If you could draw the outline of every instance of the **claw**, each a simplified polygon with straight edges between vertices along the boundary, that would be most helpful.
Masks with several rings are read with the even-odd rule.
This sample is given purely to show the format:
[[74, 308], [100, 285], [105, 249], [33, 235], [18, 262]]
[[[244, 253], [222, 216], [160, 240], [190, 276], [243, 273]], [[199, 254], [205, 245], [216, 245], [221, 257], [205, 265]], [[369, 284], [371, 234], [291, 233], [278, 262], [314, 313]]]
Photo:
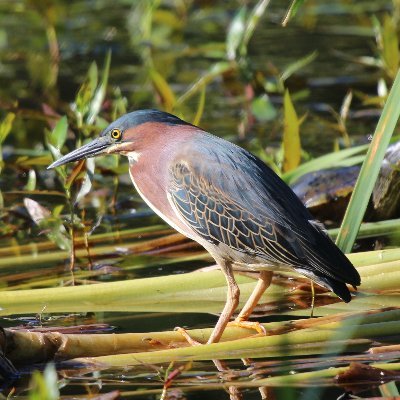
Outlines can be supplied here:
[[235, 320], [228, 323], [228, 326], [238, 327], [242, 328], [255, 330], [257, 332], [256, 336], [266, 336], [267, 334], [266, 330], [263, 325], [262, 325], [258, 322], [249, 321], [240, 319], [240, 318], [235, 319]]
[[184, 338], [191, 346], [196, 346], [201, 345], [203, 344], [199, 342], [192, 338], [184, 328], [179, 327], [175, 327], [174, 330], [175, 331], [180, 333]]

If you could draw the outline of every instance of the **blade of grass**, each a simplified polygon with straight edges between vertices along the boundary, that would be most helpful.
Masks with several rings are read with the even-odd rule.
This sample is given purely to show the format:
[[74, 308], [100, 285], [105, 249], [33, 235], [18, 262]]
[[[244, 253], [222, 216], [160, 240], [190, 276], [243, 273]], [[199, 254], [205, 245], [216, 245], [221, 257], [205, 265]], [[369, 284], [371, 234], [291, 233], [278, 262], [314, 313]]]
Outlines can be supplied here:
[[172, 112], [174, 107], [176, 103], [176, 98], [174, 93], [172, 89], [164, 77], [156, 70], [153, 68], [149, 70], [149, 75], [153, 85], [161, 100], [164, 110], [168, 112]]
[[296, 14], [298, 10], [301, 6], [303, 4], [304, 0], [293, 0], [285, 15], [285, 16], [281, 23], [283, 27], [286, 27], [290, 19], [292, 19]]
[[283, 144], [284, 159], [283, 164], [283, 170], [286, 172], [294, 169], [300, 164], [301, 158], [301, 146], [299, 130], [300, 125], [299, 120], [288, 90], [286, 90], [284, 96], [284, 121]]
[[195, 117], [194, 118], [192, 124], [197, 126], [198, 124], [199, 126], [204, 110], [205, 103], [206, 95], [205, 97], [206, 91], [206, 86], [203, 86], [200, 92], [199, 101]]
[[279, 78], [280, 81], [283, 86], [285, 84], [283, 83], [295, 73], [306, 66], [313, 61], [314, 61], [318, 54], [316, 51], [312, 52], [312, 53], [308, 54], [304, 57], [303, 57], [288, 65], [281, 74]]
[[200, 91], [216, 78], [233, 69], [234, 67], [230, 62], [221, 61], [212, 65], [206, 73], [198, 80], [182, 95], [177, 99], [175, 106], [179, 107], [188, 100], [199, 91]]
[[239, 49], [239, 55], [244, 56], [247, 54], [248, 44], [253, 35], [255, 30], [259, 24], [260, 20], [269, 4], [270, 0], [260, 0], [254, 7], [251, 12], [248, 18], [246, 26], [244, 30], [243, 37]]
[[95, 91], [92, 99], [90, 103], [89, 108], [88, 114], [86, 120], [86, 124], [92, 124], [98, 115], [101, 109], [103, 102], [105, 98], [109, 75], [111, 60], [111, 50], [108, 50], [106, 56], [103, 69], [101, 80]]
[[364, 215], [384, 157], [387, 148], [400, 115], [400, 103], [398, 99], [400, 98], [400, 73], [399, 70], [377, 125], [376, 130], [368, 150], [365, 160], [363, 164], [347, 209], [337, 238], [336, 243], [341, 250], [347, 253], [351, 251]]

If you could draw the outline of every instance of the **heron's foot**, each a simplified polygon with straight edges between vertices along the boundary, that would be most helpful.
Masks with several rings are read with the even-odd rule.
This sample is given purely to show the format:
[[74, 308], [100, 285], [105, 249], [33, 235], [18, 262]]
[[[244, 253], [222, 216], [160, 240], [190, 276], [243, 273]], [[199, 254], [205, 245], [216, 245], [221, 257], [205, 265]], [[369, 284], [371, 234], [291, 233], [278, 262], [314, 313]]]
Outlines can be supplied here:
[[180, 333], [184, 338], [191, 346], [196, 346], [201, 345], [203, 344], [199, 342], [191, 337], [187, 331], [183, 328], [179, 327], [175, 327], [174, 330], [175, 331]]
[[247, 329], [251, 329], [257, 331], [256, 336], [266, 336], [267, 334], [266, 330], [263, 325], [262, 325], [258, 322], [254, 321], [250, 321], [244, 320], [240, 318], [236, 318], [235, 320], [228, 323], [228, 326], [233, 327], [238, 327]]

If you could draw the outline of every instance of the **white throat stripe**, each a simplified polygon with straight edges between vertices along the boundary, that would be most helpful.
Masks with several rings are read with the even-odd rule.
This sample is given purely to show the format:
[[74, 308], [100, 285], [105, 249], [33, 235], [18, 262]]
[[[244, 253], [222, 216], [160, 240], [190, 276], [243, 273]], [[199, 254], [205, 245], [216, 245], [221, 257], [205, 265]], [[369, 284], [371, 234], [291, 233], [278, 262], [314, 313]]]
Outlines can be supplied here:
[[130, 163], [134, 163], [138, 161], [141, 155], [141, 153], [134, 151], [130, 151], [132, 152], [128, 152], [127, 155], [129, 162]]

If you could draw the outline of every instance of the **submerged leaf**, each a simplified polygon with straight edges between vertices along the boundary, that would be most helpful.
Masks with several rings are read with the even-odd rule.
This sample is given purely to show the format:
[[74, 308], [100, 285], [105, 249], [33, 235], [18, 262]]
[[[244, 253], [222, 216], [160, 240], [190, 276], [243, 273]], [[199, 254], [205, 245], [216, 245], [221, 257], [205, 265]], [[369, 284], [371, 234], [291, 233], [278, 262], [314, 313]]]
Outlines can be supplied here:
[[371, 382], [380, 383], [389, 381], [398, 377], [398, 372], [386, 370], [368, 365], [362, 364], [357, 362], [353, 362], [349, 364], [349, 368], [336, 376], [335, 379], [337, 383], [343, 386], [349, 391], [353, 391], [359, 389], [360, 382]]

